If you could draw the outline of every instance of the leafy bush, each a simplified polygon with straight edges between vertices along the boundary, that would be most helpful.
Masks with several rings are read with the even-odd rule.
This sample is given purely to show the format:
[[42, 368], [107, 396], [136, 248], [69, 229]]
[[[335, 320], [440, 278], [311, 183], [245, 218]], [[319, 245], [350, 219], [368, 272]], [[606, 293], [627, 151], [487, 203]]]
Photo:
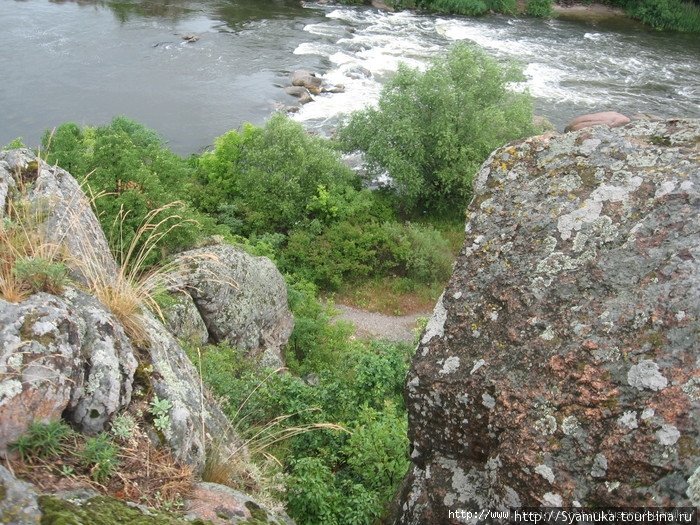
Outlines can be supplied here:
[[530, 16], [547, 18], [552, 16], [553, 14], [552, 0], [528, 0], [526, 7], [526, 14], [530, 15]]
[[328, 312], [314, 297], [314, 287], [307, 283], [292, 283], [290, 287], [290, 300], [295, 316], [296, 328], [286, 356], [291, 369], [300, 374], [314, 373], [313, 386], [295, 375], [270, 373], [261, 370], [235, 350], [222, 346], [205, 348], [202, 352], [189, 354], [202, 371], [203, 379], [215, 393], [227, 401], [226, 410], [230, 417], [248, 428], [236, 428], [245, 434], [265, 426], [267, 422], [282, 419], [289, 427], [323, 423], [342, 423], [351, 433], [323, 430], [294, 435], [274, 451], [287, 472], [286, 483], [287, 508], [298, 524], [319, 525], [372, 524], [380, 517], [408, 467], [407, 423], [402, 391], [411, 353], [410, 345], [352, 341], [346, 327], [333, 325]]
[[484, 1], [480, 0], [433, 0], [430, 4], [430, 9], [436, 11], [471, 16], [482, 15], [488, 11], [488, 6]]
[[60, 293], [67, 281], [68, 275], [68, 270], [64, 263], [55, 261], [41, 257], [25, 257], [19, 258], [15, 261], [13, 271], [16, 278], [20, 281], [25, 283], [30, 288], [32, 293], [43, 291], [50, 293]]
[[47, 152], [47, 161], [61, 166], [78, 179], [86, 178], [87, 189], [95, 197], [94, 204], [98, 217], [117, 254], [130, 245], [150, 211], [177, 202], [163, 226], [168, 232], [164, 237], [159, 250], [150, 252], [146, 266], [157, 263], [163, 256], [192, 246], [203, 234], [215, 231], [213, 220], [194, 212], [184, 201], [189, 200], [194, 173], [188, 163], [167, 149], [156, 133], [129, 119], [117, 117], [107, 126], [81, 128], [73, 123], [67, 123], [44, 135], [42, 145]]
[[218, 138], [214, 150], [203, 155], [199, 162], [199, 178], [202, 184], [197, 199], [200, 209], [217, 216], [237, 233], [245, 235], [275, 232], [287, 233], [301, 221], [314, 218], [322, 192], [351, 185], [355, 178], [350, 169], [344, 165], [326, 140], [310, 135], [298, 124], [277, 113], [261, 128], [246, 123], [240, 131], [231, 131]]
[[372, 108], [353, 114], [339, 135], [346, 150], [363, 150], [371, 168], [376, 174], [386, 170], [393, 180], [398, 203], [403, 209], [416, 210], [422, 208], [432, 212], [461, 210], [466, 206], [470, 195], [472, 178], [481, 164], [494, 149], [509, 141], [533, 133], [532, 104], [529, 96], [509, 90], [507, 84], [520, 78], [518, 71], [511, 66], [502, 66], [482, 52], [464, 45], [457, 45], [445, 57], [437, 59], [424, 74], [402, 65], [395, 77], [385, 85], [376, 110]]
[[700, 6], [678, 0], [641, 0], [636, 2], [626, 1], [625, 6], [629, 14], [633, 17], [657, 29], [662, 29], [677, 30], [687, 32], [700, 32]]

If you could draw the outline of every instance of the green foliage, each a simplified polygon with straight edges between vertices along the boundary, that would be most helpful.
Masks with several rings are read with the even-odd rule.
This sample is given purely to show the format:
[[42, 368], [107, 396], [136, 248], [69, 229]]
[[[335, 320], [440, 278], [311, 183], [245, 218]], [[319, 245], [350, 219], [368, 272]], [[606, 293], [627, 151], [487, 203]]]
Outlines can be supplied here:
[[10, 142], [1, 148], [5, 150], [14, 149], [26, 148], [27, 147], [24, 143], [22, 137], [16, 137], [16, 138], [10, 141]]
[[170, 423], [170, 416], [169, 418], [170, 411], [173, 407], [172, 402], [167, 399], [159, 399], [157, 395], [155, 395], [149, 404], [149, 411], [153, 418], [153, 426], [159, 431], [164, 433], [168, 431]]
[[111, 441], [108, 434], [102, 433], [86, 440], [84, 448], [78, 453], [81, 463], [85, 468], [89, 469], [91, 477], [98, 482], [103, 482], [113, 475], [118, 465], [118, 449]]
[[202, 185], [196, 198], [201, 209], [216, 216], [236, 233], [245, 235], [275, 232], [285, 233], [292, 229], [301, 221], [310, 220], [325, 210], [318, 210], [318, 199], [323, 197], [323, 192], [352, 185], [354, 177], [350, 169], [344, 165], [326, 140], [310, 135], [298, 124], [277, 113], [262, 128], [247, 124], [239, 131], [231, 131], [218, 138], [214, 150], [201, 156], [199, 164], [199, 178]]
[[110, 432], [118, 441], [127, 442], [134, 437], [134, 433], [137, 426], [135, 419], [128, 413], [118, 414], [112, 421], [110, 431]]
[[464, 209], [470, 196], [472, 179], [481, 164], [493, 150], [507, 142], [532, 133], [532, 105], [529, 96], [508, 90], [507, 84], [520, 78], [519, 72], [511, 66], [502, 66], [482, 52], [464, 45], [457, 45], [445, 57], [437, 59], [424, 74], [402, 65], [395, 77], [386, 84], [376, 109], [372, 108], [353, 114], [339, 135], [346, 150], [363, 150], [374, 173], [388, 171], [394, 182], [397, 201], [403, 209], [414, 210], [422, 208], [432, 212]]
[[22, 460], [26, 461], [32, 458], [40, 458], [44, 459], [59, 456], [63, 451], [63, 446], [65, 442], [73, 433], [72, 429], [62, 421], [56, 421], [47, 423], [33, 422], [27, 432], [18, 439], [11, 447], [18, 452]]
[[700, 32], [700, 6], [679, 0], [644, 0], [632, 1], [629, 0], [621, 2], [631, 16], [640, 20], [656, 29], [675, 30], [686, 32]]
[[[190, 189], [194, 176], [192, 167], [184, 160], [167, 149], [156, 133], [124, 117], [117, 117], [107, 126], [81, 128], [73, 123], [67, 123], [44, 135], [42, 143], [47, 153], [47, 161], [59, 165], [79, 179], [86, 178], [87, 191], [95, 197], [94, 204], [102, 225], [118, 254], [131, 243], [150, 210], [157, 209], [175, 201], [187, 201], [191, 193]], [[168, 234], [164, 237], [160, 252], [154, 250], [146, 264], [154, 264], [164, 255], [190, 247], [204, 234], [215, 231], [213, 220], [195, 212], [186, 204], [180, 202], [167, 210], [173, 215], [160, 227]]]
[[30, 289], [32, 293], [41, 292], [60, 293], [68, 280], [68, 270], [64, 263], [54, 261], [38, 256], [32, 257], [25, 257], [17, 259], [14, 263], [13, 272], [17, 280], [26, 284]]
[[433, 0], [430, 4], [430, 9], [435, 11], [449, 13], [472, 16], [482, 15], [488, 11], [488, 7], [484, 1], [480, 0]]
[[547, 18], [552, 16], [553, 14], [552, 0], [528, 0], [525, 13], [531, 16]]
[[217, 396], [227, 400], [226, 411], [237, 423], [243, 435], [255, 432], [268, 422], [286, 414], [285, 424], [291, 426], [325, 422], [343, 424], [352, 434], [324, 430], [305, 433], [291, 438], [275, 451], [287, 471], [286, 486], [287, 510], [299, 524], [318, 525], [373, 524], [382, 514], [408, 467], [407, 423], [402, 391], [412, 350], [409, 345], [353, 341], [346, 327], [331, 324], [330, 312], [314, 296], [315, 288], [307, 282], [292, 282], [289, 287], [290, 302], [295, 315], [296, 328], [286, 355], [290, 369], [299, 374], [314, 374], [316, 380], [309, 383], [292, 374], [270, 374], [244, 358], [239, 351], [223, 346], [206, 348], [200, 353], [190, 352], [190, 356], [201, 369], [204, 380]]

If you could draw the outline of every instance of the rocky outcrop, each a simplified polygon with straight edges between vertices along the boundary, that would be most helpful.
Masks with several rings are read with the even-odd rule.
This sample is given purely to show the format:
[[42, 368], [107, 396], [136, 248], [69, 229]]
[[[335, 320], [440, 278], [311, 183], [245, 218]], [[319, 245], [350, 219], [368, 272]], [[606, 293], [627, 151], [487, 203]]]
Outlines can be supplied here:
[[665, 122], [636, 122], [622, 128], [595, 127], [564, 135], [544, 135], [500, 148], [484, 163], [476, 179], [466, 227], [466, 239], [452, 277], [420, 341], [405, 388], [413, 462], [397, 505], [395, 524], [466, 523], [455, 510], [503, 509], [513, 506], [697, 506], [700, 502], [700, 376], [697, 350], [700, 327], [700, 121], [674, 120]]
[[87, 282], [85, 275], [99, 269], [100, 274], [108, 283], [111, 276], [117, 276], [116, 266], [100, 223], [93, 212], [89, 201], [76, 180], [66, 170], [50, 166], [39, 159], [29, 149], [21, 149], [0, 152], [0, 209], [5, 210], [8, 189], [16, 188], [18, 182], [27, 192], [27, 199], [34, 207], [32, 214], [37, 217], [46, 216], [42, 226], [42, 231], [48, 242], [64, 246], [70, 255], [68, 263], [72, 276], [83, 283]]
[[8, 446], [23, 434], [33, 422], [46, 422], [60, 420], [63, 414], [83, 432], [94, 433], [102, 430], [111, 416], [130, 402], [132, 381], [136, 365], [132, 347], [119, 322], [93, 298], [71, 289], [64, 298], [42, 293], [33, 295], [23, 302], [15, 304], [0, 300], [0, 439], [0, 456], [5, 456]]
[[282, 364], [282, 347], [286, 344], [293, 329], [293, 318], [288, 306], [285, 280], [269, 258], [252, 256], [241, 249], [228, 245], [214, 245], [183, 253], [179, 258], [190, 269], [176, 285], [179, 289], [185, 289], [190, 293], [207, 328], [211, 342], [225, 342], [247, 351], [252, 355], [261, 355], [263, 363], [274, 367]]
[[18, 480], [4, 467], [0, 464], [0, 523], [6, 524], [39, 525], [41, 520], [41, 514], [36, 493], [31, 484]]
[[266, 510], [258, 503], [248, 496], [229, 487], [213, 483], [202, 482], [195, 485], [191, 495], [186, 502], [186, 510], [189, 514], [201, 519], [210, 521], [215, 525], [232, 525], [236, 524], [257, 523], [275, 525], [292, 525], [293, 521], [283, 512], [273, 513]]
[[570, 121], [564, 130], [567, 132], [577, 131], [586, 128], [601, 125], [605, 125], [609, 127], [619, 127], [630, 123], [631, 119], [624, 115], [616, 112], [598, 112], [600, 113], [588, 114], [579, 116]]
[[312, 94], [317, 95], [321, 93], [323, 82], [321, 78], [317, 76], [312, 72], [304, 70], [298, 70], [291, 73], [290, 79], [292, 86], [303, 87], [307, 89]]
[[177, 341], [152, 314], [146, 314], [144, 320], [149, 334], [150, 380], [153, 391], [158, 398], [168, 400], [171, 406], [168, 412], [168, 423], [162, 437], [172, 449], [176, 458], [191, 465], [199, 472], [203, 469], [209, 447], [215, 446], [227, 455], [236, 452], [246, 455], [246, 449], [240, 443], [228, 420], [216, 403], [207, 397], [197, 371]]

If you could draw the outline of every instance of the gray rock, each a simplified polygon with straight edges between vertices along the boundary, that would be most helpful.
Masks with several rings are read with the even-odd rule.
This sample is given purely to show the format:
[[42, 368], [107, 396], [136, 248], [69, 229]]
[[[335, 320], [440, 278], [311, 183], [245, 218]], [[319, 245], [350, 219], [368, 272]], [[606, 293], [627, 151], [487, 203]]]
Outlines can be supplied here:
[[251, 256], [241, 249], [228, 245], [218, 245], [198, 249], [183, 253], [180, 258], [190, 268], [183, 275], [178, 287], [190, 293], [207, 327], [211, 342], [226, 342], [256, 356], [260, 355], [270, 366], [280, 366], [283, 362], [281, 350], [288, 340], [293, 328], [293, 318], [288, 306], [286, 284], [282, 275], [268, 258]]
[[37, 495], [32, 485], [17, 479], [4, 467], [0, 465], [0, 523], [6, 524], [25, 525], [40, 524], [41, 518], [41, 512], [39, 509]]
[[191, 494], [185, 503], [186, 509], [191, 517], [203, 520], [209, 520], [216, 525], [246, 523], [252, 519], [272, 525], [294, 525], [294, 521], [282, 511], [273, 512], [265, 508], [249, 496], [227, 486], [206, 482], [200, 482], [195, 485]]
[[418, 347], [407, 380], [405, 395], [409, 414], [412, 465], [394, 511], [394, 524], [452, 523], [448, 512], [544, 505], [585, 506], [690, 506], [698, 502], [698, 466], [700, 462], [700, 397], [697, 393], [700, 297], [700, 120], [672, 120], [663, 122], [637, 121], [617, 129], [600, 126], [562, 135], [543, 135], [505, 146], [492, 153], [474, 180], [474, 197], [468, 208], [465, 242], [448, 285]]
[[0, 299], [0, 419], [0, 456], [6, 456], [8, 446], [24, 434], [33, 422], [48, 422], [58, 420], [70, 401], [73, 387], [82, 381], [82, 371], [79, 366], [82, 334], [75, 313], [64, 300], [44, 293], [32, 296], [22, 303], [13, 304]]
[[131, 400], [133, 378], [137, 365], [132, 345], [119, 321], [111, 314], [93, 297], [74, 290], [67, 290], [65, 297], [76, 312], [81, 331], [80, 363], [83, 373], [80, 381], [74, 385], [66, 416], [82, 433], [94, 434], [104, 430], [104, 426], [116, 412], [128, 406]]
[[4, 455], [8, 445], [22, 435], [34, 421], [45, 422], [58, 420], [64, 415], [81, 431], [87, 433], [99, 433], [112, 415], [129, 404], [136, 361], [131, 344], [117, 320], [94, 298], [74, 290], [68, 290], [64, 298], [42, 293], [33, 295], [21, 303], [15, 304], [0, 300], [0, 418], [0, 455]]
[[56, 167], [51, 167], [39, 159], [28, 149], [0, 151], [0, 209], [5, 209], [7, 192], [3, 191], [8, 179], [22, 179], [24, 187], [28, 188], [27, 199], [35, 206], [37, 215], [46, 214], [44, 232], [48, 242], [64, 245], [71, 257], [68, 263], [73, 277], [84, 283], [87, 282], [85, 276], [92, 269], [99, 268], [107, 283], [117, 274], [116, 265], [100, 223], [93, 212], [89, 201], [75, 179], [66, 171]]
[[285, 93], [294, 97], [298, 98], [301, 104], [305, 104], [313, 101], [314, 100], [307, 88], [299, 86], [289, 86], [284, 89]]
[[350, 78], [355, 79], [359, 79], [366, 78], [371, 79], [373, 76], [370, 70], [362, 66], [356, 65], [346, 70], [345, 74]]
[[200, 315], [194, 302], [189, 294], [185, 293], [174, 293], [174, 303], [164, 308], [163, 313], [165, 319], [165, 323], [170, 332], [177, 338], [193, 344], [204, 344], [208, 341], [209, 335], [205, 323]]
[[322, 79], [316, 76], [316, 74], [305, 70], [298, 70], [291, 73], [290, 78], [292, 86], [301, 86], [307, 89], [311, 93], [316, 95], [321, 93], [322, 83]]
[[163, 325], [151, 313], [146, 313], [143, 318], [149, 334], [150, 344], [148, 349], [152, 368], [151, 381], [154, 393], [161, 399], [168, 399], [171, 405], [168, 424], [163, 436], [168, 445], [172, 448], [176, 458], [191, 465], [198, 471], [203, 470], [208, 448], [213, 447], [220, 449], [220, 454], [230, 454], [236, 451], [241, 454], [248, 454], [231, 428], [231, 423], [216, 404], [204, 390], [198, 372], [179, 344]]

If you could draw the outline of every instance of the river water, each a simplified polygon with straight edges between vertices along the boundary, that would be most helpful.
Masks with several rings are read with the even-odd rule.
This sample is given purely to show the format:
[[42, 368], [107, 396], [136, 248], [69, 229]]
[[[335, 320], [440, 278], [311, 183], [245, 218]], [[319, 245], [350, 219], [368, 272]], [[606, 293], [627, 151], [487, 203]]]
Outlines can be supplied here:
[[[282, 91], [290, 71], [304, 67], [322, 73], [330, 83], [346, 85], [346, 93], [321, 95], [293, 116], [314, 131], [329, 132], [346, 112], [375, 102], [383, 83], [403, 61], [417, 68], [458, 40], [474, 43], [499, 59], [519, 61], [527, 78], [522, 85], [535, 96], [536, 112], [549, 118], [560, 130], [574, 114], [615, 109], [629, 115], [642, 112], [665, 116], [700, 116], [700, 39], [696, 36], [656, 32], [626, 20], [604, 18], [596, 22], [557, 20], [516, 19], [495, 15], [477, 19], [382, 12], [373, 9], [332, 6], [294, 0], [0, 0], [0, 64], [0, 145], [20, 135], [30, 145], [37, 144], [44, 130], [69, 120], [83, 124], [103, 124], [116, 115], [126, 115], [158, 131], [181, 154], [196, 152], [211, 144], [215, 137], [245, 121], [261, 124], [275, 108], [296, 102]], [[200, 37], [196, 43], [186, 43], [181, 37], [192, 33]], [[368, 78], [357, 74], [359, 66], [372, 73]]]

